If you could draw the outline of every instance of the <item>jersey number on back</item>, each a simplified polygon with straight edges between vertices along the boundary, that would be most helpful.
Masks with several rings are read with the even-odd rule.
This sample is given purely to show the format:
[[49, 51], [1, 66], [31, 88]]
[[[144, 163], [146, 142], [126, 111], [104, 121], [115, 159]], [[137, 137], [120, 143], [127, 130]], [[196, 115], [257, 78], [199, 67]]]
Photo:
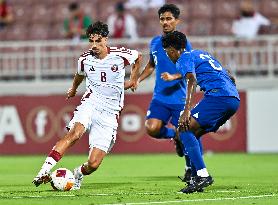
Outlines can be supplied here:
[[199, 57], [204, 60], [206, 59], [210, 60], [208, 61], [212, 68], [219, 71], [222, 70], [222, 67], [219, 63], [212, 59], [210, 55], [200, 54]]

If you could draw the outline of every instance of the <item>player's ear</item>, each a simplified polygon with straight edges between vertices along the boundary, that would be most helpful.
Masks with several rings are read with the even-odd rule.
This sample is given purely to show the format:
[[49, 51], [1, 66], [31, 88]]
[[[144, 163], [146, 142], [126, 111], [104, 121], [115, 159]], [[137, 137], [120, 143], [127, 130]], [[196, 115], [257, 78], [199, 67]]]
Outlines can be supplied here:
[[176, 24], [179, 24], [181, 21], [179, 18], [176, 18]]

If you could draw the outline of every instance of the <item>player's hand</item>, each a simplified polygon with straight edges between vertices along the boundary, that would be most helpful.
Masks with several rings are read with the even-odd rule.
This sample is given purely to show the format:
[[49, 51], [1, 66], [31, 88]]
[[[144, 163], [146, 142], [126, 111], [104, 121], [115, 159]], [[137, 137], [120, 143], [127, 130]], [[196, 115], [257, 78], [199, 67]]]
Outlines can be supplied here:
[[135, 89], [136, 91], [140, 82], [139, 79], [138, 80], [134, 80], [133, 87], [132, 85], [131, 89], [134, 93]]
[[128, 80], [124, 82], [124, 88], [125, 90], [130, 89], [134, 92], [134, 81]]
[[132, 85], [130, 81], [128, 80], [126, 81], [124, 81], [124, 89], [126, 90], [132, 87]]
[[191, 111], [187, 109], [185, 109], [181, 115], [179, 119], [178, 126], [178, 130], [181, 131], [185, 131], [189, 130], [190, 123], [191, 119]]
[[165, 81], [171, 81], [175, 80], [174, 76], [168, 73], [169, 72], [165, 72], [161, 74], [161, 78]]
[[134, 80], [127, 80], [129, 81], [125, 81], [124, 84], [124, 88], [125, 90], [130, 89], [134, 92], [137, 88], [138, 86], [138, 81]]
[[71, 88], [68, 89], [67, 94], [67, 99], [68, 99], [75, 96], [77, 92], [77, 90], [71, 87]]

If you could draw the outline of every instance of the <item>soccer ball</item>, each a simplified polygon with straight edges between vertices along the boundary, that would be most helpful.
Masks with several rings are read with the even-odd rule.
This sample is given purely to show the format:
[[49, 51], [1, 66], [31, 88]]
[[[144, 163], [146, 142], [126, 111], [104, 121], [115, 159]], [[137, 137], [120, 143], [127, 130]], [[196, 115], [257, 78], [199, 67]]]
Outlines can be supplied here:
[[75, 179], [73, 173], [69, 170], [65, 168], [60, 168], [56, 170], [51, 174], [51, 186], [52, 186], [54, 190], [67, 191], [71, 190], [74, 185], [75, 181]]

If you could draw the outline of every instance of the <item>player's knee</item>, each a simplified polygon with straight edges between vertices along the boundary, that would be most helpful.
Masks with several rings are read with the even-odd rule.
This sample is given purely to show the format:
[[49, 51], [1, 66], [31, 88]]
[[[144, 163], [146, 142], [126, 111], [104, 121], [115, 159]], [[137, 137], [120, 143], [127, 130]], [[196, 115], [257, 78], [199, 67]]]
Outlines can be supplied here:
[[74, 129], [70, 130], [70, 131], [67, 135], [67, 139], [72, 142], [74, 142], [80, 139], [83, 133], [83, 132], [77, 129]]
[[156, 125], [158, 124], [150, 123], [147, 121], [145, 124], [146, 129], [149, 136], [150, 135], [152, 137], [157, 138], [157, 137], [159, 134], [160, 130], [160, 126]]

